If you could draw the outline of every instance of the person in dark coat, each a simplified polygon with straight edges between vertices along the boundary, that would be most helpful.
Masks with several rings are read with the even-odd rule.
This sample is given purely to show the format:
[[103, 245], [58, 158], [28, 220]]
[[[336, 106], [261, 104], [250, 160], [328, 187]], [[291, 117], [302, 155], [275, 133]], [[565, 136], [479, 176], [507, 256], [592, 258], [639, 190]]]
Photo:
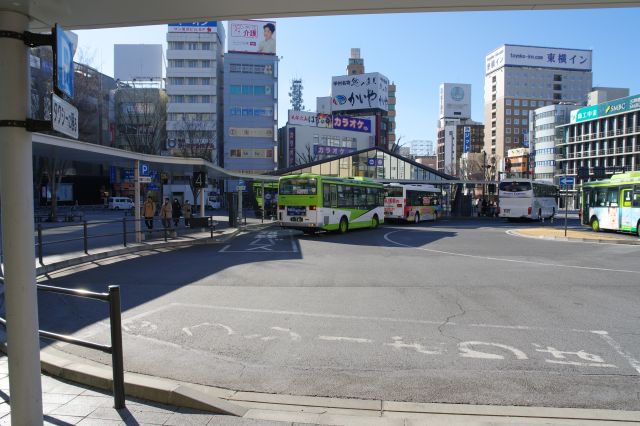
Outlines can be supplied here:
[[177, 227], [179, 223], [180, 217], [181, 217], [182, 207], [177, 198], [175, 198], [172, 204], [172, 214], [174, 225], [174, 227]]

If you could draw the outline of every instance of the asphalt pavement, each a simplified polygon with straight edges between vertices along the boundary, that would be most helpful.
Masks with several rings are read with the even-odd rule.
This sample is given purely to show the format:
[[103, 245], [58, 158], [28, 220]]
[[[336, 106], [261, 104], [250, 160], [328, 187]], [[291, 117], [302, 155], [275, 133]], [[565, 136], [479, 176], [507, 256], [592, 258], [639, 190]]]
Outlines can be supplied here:
[[[637, 333], [640, 267], [636, 261], [640, 246], [537, 240], [510, 235], [507, 231], [541, 226], [536, 223], [510, 223], [485, 218], [410, 225], [386, 225], [378, 229], [303, 237], [274, 228], [247, 234], [220, 245], [193, 247], [90, 264], [50, 274], [43, 283], [104, 291], [107, 284], [119, 284], [122, 288], [125, 365], [129, 371], [242, 391], [422, 402], [639, 410], [640, 340]], [[42, 294], [40, 301], [41, 327], [103, 342], [108, 340], [107, 313], [98, 311], [89, 303]], [[85, 349], [56, 344], [57, 348], [106, 364], [109, 358]]]

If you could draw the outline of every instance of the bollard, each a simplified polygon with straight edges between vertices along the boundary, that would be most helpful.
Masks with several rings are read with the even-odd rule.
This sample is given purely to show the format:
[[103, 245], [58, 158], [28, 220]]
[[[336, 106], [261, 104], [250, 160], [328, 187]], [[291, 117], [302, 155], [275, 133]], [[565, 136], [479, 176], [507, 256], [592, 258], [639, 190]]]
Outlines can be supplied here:
[[121, 311], [119, 286], [111, 285], [109, 289], [110, 328], [111, 330], [112, 352], [113, 389], [114, 395], [114, 409], [125, 409], [125, 396], [124, 377], [123, 354], [122, 338], [121, 325]]
[[37, 228], [38, 248], [38, 253], [39, 263], [44, 266], [43, 259], [43, 252], [42, 231], [42, 225], [38, 223]]
[[126, 217], [123, 217], [123, 244], [125, 248], [127, 245], [127, 230]]
[[83, 222], [83, 236], [84, 250], [85, 254], [88, 254], [88, 231], [87, 222], [85, 219]]

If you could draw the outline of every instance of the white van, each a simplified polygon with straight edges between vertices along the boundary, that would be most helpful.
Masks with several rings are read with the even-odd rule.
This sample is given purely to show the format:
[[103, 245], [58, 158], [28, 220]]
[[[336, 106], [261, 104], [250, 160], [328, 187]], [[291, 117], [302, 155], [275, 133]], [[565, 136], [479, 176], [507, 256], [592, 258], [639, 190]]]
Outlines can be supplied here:
[[133, 209], [134, 205], [133, 201], [129, 198], [125, 197], [110, 197], [108, 200], [108, 209], [115, 210], [128, 210]]

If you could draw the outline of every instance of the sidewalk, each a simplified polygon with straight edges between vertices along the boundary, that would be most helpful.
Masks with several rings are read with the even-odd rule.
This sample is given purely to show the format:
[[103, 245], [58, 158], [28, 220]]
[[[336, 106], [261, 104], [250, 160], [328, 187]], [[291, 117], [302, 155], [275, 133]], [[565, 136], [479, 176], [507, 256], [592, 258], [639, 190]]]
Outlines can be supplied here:
[[[97, 389], [79, 385], [42, 374], [44, 425], [68, 425], [173, 425], [177, 426], [190, 425], [212, 425], [275, 426], [283, 425], [283, 423], [265, 420], [256, 420], [211, 413], [204, 411], [151, 402], [133, 398], [126, 398], [126, 408], [119, 410], [113, 409], [113, 398], [111, 394]], [[0, 425], [11, 425], [9, 393], [8, 360], [5, 355], [0, 355]]]
[[564, 229], [559, 227], [536, 227], [538, 228], [520, 229], [510, 231], [511, 234], [526, 237], [555, 240], [564, 241], [589, 242], [598, 243], [640, 245], [640, 239], [632, 235], [603, 232], [594, 232], [585, 228], [584, 230], [568, 229], [566, 235]]

